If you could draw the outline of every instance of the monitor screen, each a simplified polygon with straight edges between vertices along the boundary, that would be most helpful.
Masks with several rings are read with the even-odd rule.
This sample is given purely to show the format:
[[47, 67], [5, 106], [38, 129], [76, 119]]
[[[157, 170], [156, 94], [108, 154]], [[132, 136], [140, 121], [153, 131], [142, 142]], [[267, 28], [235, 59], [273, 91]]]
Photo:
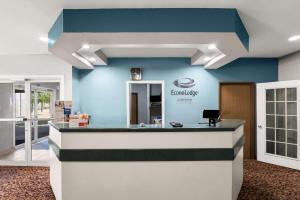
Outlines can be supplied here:
[[161, 96], [159, 95], [155, 96], [150, 96], [150, 102], [161, 102]]
[[203, 113], [203, 118], [205, 118], [218, 119], [220, 115], [220, 110], [204, 110]]

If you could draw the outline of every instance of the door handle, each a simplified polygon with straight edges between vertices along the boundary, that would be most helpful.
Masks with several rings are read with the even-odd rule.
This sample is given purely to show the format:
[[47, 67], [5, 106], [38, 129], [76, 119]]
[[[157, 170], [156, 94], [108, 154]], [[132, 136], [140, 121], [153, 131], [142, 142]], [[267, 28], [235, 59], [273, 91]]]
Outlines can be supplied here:
[[262, 125], [258, 125], [258, 128], [262, 129]]

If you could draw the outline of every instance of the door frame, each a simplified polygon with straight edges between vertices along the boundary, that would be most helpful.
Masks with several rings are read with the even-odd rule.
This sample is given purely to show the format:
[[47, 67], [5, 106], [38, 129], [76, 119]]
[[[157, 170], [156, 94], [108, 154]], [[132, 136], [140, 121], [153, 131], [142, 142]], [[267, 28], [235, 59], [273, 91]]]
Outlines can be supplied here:
[[60, 99], [63, 100], [64, 100], [65, 96], [65, 76], [63, 75], [0, 75], [0, 82], [3, 81], [7, 82], [10, 81], [30, 81], [34, 83], [35, 82], [44, 82], [48, 83], [53, 82], [59, 82], [60, 84]]
[[266, 89], [273, 89], [282, 88], [297, 87], [297, 158], [292, 158], [278, 155], [274, 154], [275, 155], [266, 153], [266, 131], [264, 131], [266, 122], [265, 116], [266, 114], [266, 106], [264, 101], [263, 109], [257, 110], [257, 143], [258, 145], [257, 160], [282, 166], [296, 169], [300, 170], [300, 139], [299, 135], [300, 131], [300, 103], [299, 105], [300, 97], [300, 80], [293, 80], [289, 81], [283, 81], [263, 83], [257, 84], [257, 104], [260, 99], [266, 101], [265, 92]]
[[[221, 86], [224, 85], [247, 85], [251, 86], [251, 93], [250, 95], [252, 100], [251, 111], [252, 111], [250, 115], [251, 119], [250, 125], [251, 131], [253, 134], [251, 138], [250, 136], [250, 156], [252, 159], [256, 159], [257, 154], [257, 150], [256, 135], [257, 135], [256, 130], [256, 89], [256, 83], [254, 82], [220, 82], [219, 85], [219, 107], [220, 111], [222, 110], [221, 105], [222, 100], [221, 91]], [[221, 115], [222, 118], [222, 112], [220, 115]]]
[[[31, 83], [43, 83], [58, 82], [60, 85], [60, 99], [64, 100], [65, 86], [65, 79], [64, 75], [0, 75], [0, 83], [13, 83], [17, 81], [25, 83], [25, 110], [27, 121], [25, 121], [25, 142], [24, 146], [25, 154], [25, 160], [23, 161], [4, 160], [0, 160], [0, 165], [19, 166], [49, 166], [49, 161], [32, 161], [32, 153], [31, 130], [31, 102]], [[15, 106], [15, 102], [13, 102], [13, 106]], [[13, 115], [15, 119], [15, 112]], [[15, 136], [15, 130], [14, 132], [14, 138]]]
[[[126, 119], [127, 126], [130, 126], [130, 104], [131, 106], [130, 95], [132, 95], [128, 93], [130, 93], [130, 84], [147, 84], [147, 95], [149, 95], [149, 84], [161, 84], [162, 90], [161, 96], [161, 100], [162, 118], [162, 126], [166, 125], [165, 124], [165, 85], [164, 80], [143, 80], [139, 81], [126, 81], [126, 103], [127, 121]], [[151, 97], [147, 97], [149, 101], [149, 99]]]

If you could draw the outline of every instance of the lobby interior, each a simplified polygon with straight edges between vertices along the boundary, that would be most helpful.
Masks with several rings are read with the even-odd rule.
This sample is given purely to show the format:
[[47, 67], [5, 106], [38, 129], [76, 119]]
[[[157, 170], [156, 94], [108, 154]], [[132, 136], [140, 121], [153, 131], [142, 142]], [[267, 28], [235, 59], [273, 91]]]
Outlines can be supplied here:
[[[91, 199], [116, 200], [121, 198], [125, 200], [147, 200], [250, 199], [264, 199], [277, 200], [300, 199], [300, 138], [298, 134], [300, 130], [300, 25], [299, 2], [295, 0], [279, 1], [190, 0], [186, 1], [172, 0], [161, 1], [139, 0], [53, 0], [49, 1], [14, 0], [1, 3], [0, 80], [0, 199], [33, 199], [62, 200]], [[215, 111], [218, 116], [211, 117]]]

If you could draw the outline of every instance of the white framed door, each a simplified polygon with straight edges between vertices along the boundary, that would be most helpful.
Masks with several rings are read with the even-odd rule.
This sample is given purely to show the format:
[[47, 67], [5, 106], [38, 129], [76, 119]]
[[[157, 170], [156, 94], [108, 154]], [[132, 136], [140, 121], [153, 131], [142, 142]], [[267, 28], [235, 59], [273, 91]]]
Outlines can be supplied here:
[[300, 97], [300, 81], [296, 80], [297, 81], [286, 81], [266, 83], [257, 84], [257, 160], [265, 162], [296, 169], [300, 169], [299, 142], [299, 112], [300, 107], [299, 103]]
[[[43, 118], [45, 113], [37, 111], [40, 110], [39, 106], [41, 106], [40, 101], [43, 95], [39, 94], [50, 94], [49, 100], [50, 104], [47, 109], [50, 114], [54, 111], [54, 106], [57, 95], [56, 94], [56, 90], [49, 88], [50, 83], [59, 83], [58, 87], [61, 89], [59, 95], [63, 100], [64, 96], [62, 93], [61, 95], [63, 86], [62, 85], [63, 79], [51, 79], [43, 78], [45, 79], [37, 78], [32, 78], [25, 81], [26, 89], [32, 91], [28, 94], [27, 98], [32, 100], [26, 105], [26, 107], [30, 113], [27, 119], [30, 119], [31, 129], [31, 135], [28, 139], [28, 145], [27, 149], [28, 153], [28, 165], [33, 166], [48, 166], [50, 157], [48, 143], [48, 135], [42, 134], [43, 136], [39, 135], [45, 131], [45, 124], [39, 123], [46, 120], [47, 122], [51, 120], [53, 116], [47, 116], [47, 118]], [[42, 85], [48, 85], [48, 86], [39, 86]]]

